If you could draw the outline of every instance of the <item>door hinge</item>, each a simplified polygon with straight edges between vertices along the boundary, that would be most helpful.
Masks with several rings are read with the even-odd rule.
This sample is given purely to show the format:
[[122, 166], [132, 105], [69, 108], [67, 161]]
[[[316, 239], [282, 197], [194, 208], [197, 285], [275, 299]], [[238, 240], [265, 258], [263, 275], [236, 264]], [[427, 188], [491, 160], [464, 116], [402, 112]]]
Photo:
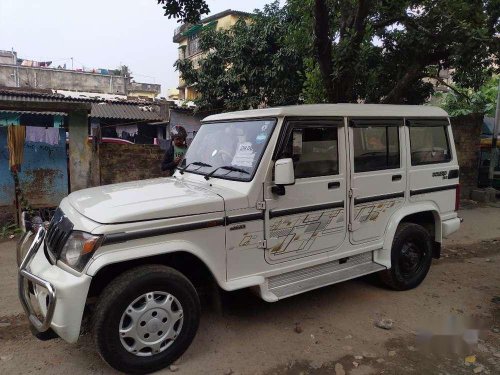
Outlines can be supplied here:
[[257, 201], [256, 208], [259, 210], [265, 210], [266, 208], [266, 202], [264, 201], [259, 201], [258, 203]]
[[266, 240], [259, 241], [256, 248], [263, 249], [273, 248], [281, 243], [280, 239], [276, 237], [273, 237]]
[[361, 225], [358, 221], [354, 221], [353, 223], [349, 223], [348, 226], [348, 230], [351, 232], [355, 231], [359, 229], [360, 229]]

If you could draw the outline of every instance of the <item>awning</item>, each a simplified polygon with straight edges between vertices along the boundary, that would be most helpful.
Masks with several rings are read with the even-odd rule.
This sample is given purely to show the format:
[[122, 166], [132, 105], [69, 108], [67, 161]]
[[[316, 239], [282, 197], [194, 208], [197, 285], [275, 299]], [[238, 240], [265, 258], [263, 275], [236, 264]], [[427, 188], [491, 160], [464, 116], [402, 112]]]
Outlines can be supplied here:
[[120, 119], [135, 120], [158, 121], [164, 120], [161, 116], [159, 106], [146, 104], [142, 105], [123, 104], [113, 103], [92, 103], [90, 117], [106, 119]]

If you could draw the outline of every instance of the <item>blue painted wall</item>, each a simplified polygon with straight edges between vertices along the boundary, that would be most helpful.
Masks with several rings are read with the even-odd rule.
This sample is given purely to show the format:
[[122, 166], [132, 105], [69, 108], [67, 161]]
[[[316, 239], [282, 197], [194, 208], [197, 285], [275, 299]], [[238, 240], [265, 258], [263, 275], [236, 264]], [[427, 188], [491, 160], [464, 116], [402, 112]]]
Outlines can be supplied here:
[[9, 154], [7, 144], [7, 127], [0, 126], [0, 206], [10, 206], [14, 204], [15, 195], [14, 186], [14, 182], [11, 176], [9, 168], [8, 163]]
[[[58, 145], [50, 145], [45, 143], [33, 142], [25, 142], [23, 163], [19, 175], [21, 188], [32, 207], [53, 207], [58, 206], [60, 202], [68, 193], [68, 179], [66, 145], [66, 135], [65, 130], [61, 128], [59, 131], [60, 137]], [[6, 145], [7, 131], [7, 127], [0, 127], [0, 147], [1, 151], [0, 160], [0, 206], [8, 206], [13, 204], [14, 198], [14, 184], [8, 166], [8, 150]]]

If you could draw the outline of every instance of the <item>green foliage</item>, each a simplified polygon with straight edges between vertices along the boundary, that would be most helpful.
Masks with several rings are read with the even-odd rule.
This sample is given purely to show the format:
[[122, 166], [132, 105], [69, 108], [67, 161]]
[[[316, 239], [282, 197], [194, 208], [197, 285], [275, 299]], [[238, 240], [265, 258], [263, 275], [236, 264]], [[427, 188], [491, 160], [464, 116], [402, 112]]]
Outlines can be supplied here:
[[[492, 21], [488, 12], [488, 5], [499, 0], [423, 0], [415, 1], [397, 0], [389, 2], [381, 1], [340, 1], [333, 1], [332, 9], [336, 10], [330, 18], [330, 31], [332, 43], [332, 68], [333, 72], [332, 85], [343, 88], [338, 99], [346, 101], [358, 101], [418, 104], [424, 102], [433, 92], [433, 86], [422, 81], [431, 66], [438, 71], [442, 69], [453, 69], [455, 82], [465, 87], [476, 89], [491, 75], [492, 60], [499, 52], [497, 40], [493, 36], [500, 30], [498, 20]], [[353, 14], [358, 15], [353, 20]]]
[[[453, 71], [453, 81], [465, 90], [478, 91], [495, 71], [493, 62], [500, 57], [500, 0], [376, 0], [288, 0], [282, 8], [275, 2], [256, 12], [250, 22], [239, 21], [230, 31], [202, 31], [202, 49], [207, 54], [196, 69], [188, 62], [178, 61], [175, 65], [189, 85], [195, 85], [200, 95], [196, 102], [202, 109], [221, 110], [242, 109], [285, 104], [328, 102], [353, 102], [419, 104], [424, 103], [434, 92], [434, 87], [426, 78], [438, 78], [441, 70]], [[167, 15], [197, 19], [208, 11], [204, 0], [164, 0], [162, 4], [170, 3], [169, 8], [164, 7]], [[471, 103], [479, 103], [484, 99], [471, 98]]]
[[195, 101], [199, 108], [205, 110], [233, 110], [292, 104], [299, 103], [305, 77], [303, 57], [300, 51], [292, 44], [288, 42], [290, 21], [287, 9], [279, 7], [279, 1], [264, 7], [263, 11], [256, 11], [250, 21], [241, 19], [229, 30], [208, 29], [201, 32], [200, 47], [206, 55], [199, 63], [199, 69], [195, 69], [190, 61], [180, 60], [175, 63], [176, 69], [180, 71], [186, 84], [195, 86], [199, 96]]
[[157, 0], [157, 3], [163, 7], [164, 11], [164, 15], [169, 18], [178, 18], [178, 22], [197, 23], [200, 19], [201, 15], [209, 13], [209, 8], [205, 0]]
[[7, 223], [0, 227], [0, 238], [3, 239], [9, 238], [10, 236], [15, 235], [21, 233], [21, 229], [17, 227], [17, 225], [13, 223]]
[[452, 116], [459, 116], [473, 114], [479, 114], [491, 117], [495, 117], [496, 103], [498, 92], [498, 87], [500, 76], [496, 76], [491, 78], [482, 86], [477, 91], [470, 88], [454, 87], [454, 90], [444, 94], [440, 94], [438, 97], [441, 106]]
[[316, 61], [310, 57], [305, 60], [305, 79], [304, 86], [302, 94], [306, 104], [322, 103], [326, 101], [326, 93], [324, 85], [322, 79], [319, 67]]
[[118, 67], [118, 68], [111, 71], [113, 75], [117, 75], [125, 77], [130, 77], [132, 73], [127, 65], [122, 65]]

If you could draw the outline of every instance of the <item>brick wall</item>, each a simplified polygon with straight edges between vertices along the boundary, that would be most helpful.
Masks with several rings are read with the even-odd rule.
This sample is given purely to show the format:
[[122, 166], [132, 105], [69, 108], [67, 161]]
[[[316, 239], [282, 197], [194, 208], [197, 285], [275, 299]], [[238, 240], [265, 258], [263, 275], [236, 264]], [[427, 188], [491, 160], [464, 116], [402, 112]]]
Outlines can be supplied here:
[[460, 179], [462, 198], [469, 198], [472, 189], [477, 188], [478, 176], [478, 164], [479, 148], [483, 117], [478, 115], [471, 115], [451, 118], [451, 122], [458, 158], [460, 169]]
[[149, 145], [125, 144], [111, 144], [101, 144], [99, 148], [100, 174], [101, 185], [159, 177], [167, 175], [161, 171], [161, 163], [164, 153], [158, 146]]

